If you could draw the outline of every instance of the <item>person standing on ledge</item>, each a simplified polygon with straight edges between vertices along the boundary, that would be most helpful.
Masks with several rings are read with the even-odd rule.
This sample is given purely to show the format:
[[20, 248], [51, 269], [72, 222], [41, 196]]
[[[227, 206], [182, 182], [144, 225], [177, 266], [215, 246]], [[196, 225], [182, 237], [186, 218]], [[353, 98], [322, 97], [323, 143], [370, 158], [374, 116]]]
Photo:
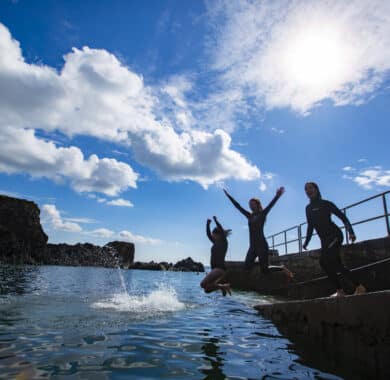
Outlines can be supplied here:
[[366, 292], [365, 287], [357, 281], [351, 272], [342, 264], [340, 254], [340, 249], [343, 239], [343, 234], [339, 227], [331, 220], [331, 214], [335, 215], [342, 220], [348, 233], [350, 241], [354, 242], [356, 239], [351, 223], [342, 211], [336, 207], [333, 203], [322, 199], [318, 185], [312, 181], [305, 184], [305, 191], [310, 201], [306, 208], [307, 224], [307, 229], [306, 238], [303, 247], [306, 250], [313, 233], [313, 229], [315, 229], [321, 241], [321, 248], [320, 265], [332, 283], [336, 288], [336, 293], [331, 296], [343, 296], [345, 294], [338, 277], [338, 271], [351, 281], [355, 286], [355, 290], [354, 294], [361, 294]]
[[216, 224], [216, 229], [215, 227], [211, 233], [210, 229], [211, 219], [207, 219], [206, 228], [206, 232], [209, 239], [213, 244], [211, 251], [211, 271], [202, 281], [200, 285], [207, 294], [220, 289], [224, 297], [228, 292], [231, 296], [230, 284], [225, 283], [225, 284], [220, 283], [226, 272], [225, 263], [225, 258], [228, 247], [227, 237], [231, 232], [231, 230], [225, 230], [219, 222], [215, 215], [213, 218]]
[[245, 267], [248, 271], [253, 267], [256, 257], [259, 257], [260, 268], [262, 273], [266, 273], [276, 271], [285, 271], [288, 276], [292, 278], [292, 274], [289, 270], [282, 266], [275, 266], [269, 267], [269, 247], [264, 234], [264, 225], [266, 220], [266, 216], [277, 201], [285, 191], [284, 187], [280, 187], [277, 191], [275, 196], [265, 209], [263, 209], [260, 200], [256, 198], [250, 199], [249, 204], [250, 212], [246, 210], [224, 189], [224, 192], [235, 207], [246, 217], [248, 221], [250, 244], [245, 261]]

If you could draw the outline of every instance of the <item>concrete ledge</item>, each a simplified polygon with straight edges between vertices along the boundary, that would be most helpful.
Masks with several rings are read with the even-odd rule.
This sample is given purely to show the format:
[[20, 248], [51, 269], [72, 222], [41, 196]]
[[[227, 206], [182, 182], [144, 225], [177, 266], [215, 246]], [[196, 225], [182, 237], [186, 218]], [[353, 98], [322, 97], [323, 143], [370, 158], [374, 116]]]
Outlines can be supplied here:
[[[356, 377], [350, 372], [351, 378], [378, 379], [390, 379], [390, 291], [382, 291], [358, 296], [348, 296], [340, 298], [321, 298], [312, 300], [294, 301], [254, 306], [262, 316], [273, 321], [283, 335], [287, 335], [292, 341], [306, 337], [314, 341], [318, 350], [323, 345], [330, 347], [330, 351], [334, 356], [332, 360], [336, 369], [343, 371], [356, 371], [363, 377]], [[323, 355], [319, 351], [317, 355]]]

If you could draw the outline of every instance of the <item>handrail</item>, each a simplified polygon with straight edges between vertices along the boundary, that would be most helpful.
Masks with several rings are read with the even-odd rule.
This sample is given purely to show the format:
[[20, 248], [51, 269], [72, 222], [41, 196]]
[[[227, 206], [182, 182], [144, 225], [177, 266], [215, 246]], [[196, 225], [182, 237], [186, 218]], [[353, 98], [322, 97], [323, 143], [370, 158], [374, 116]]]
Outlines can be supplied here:
[[[307, 237], [302, 235], [302, 227], [308, 223], [304, 222], [297, 225], [293, 226], [281, 231], [271, 235], [266, 238], [267, 240], [271, 239], [271, 246], [274, 251], [276, 247], [285, 246], [285, 254], [289, 253], [288, 252], [288, 246], [289, 244], [298, 242], [299, 253], [303, 251], [302, 240]], [[390, 222], [386, 196], [390, 194], [390, 190], [377, 194], [354, 203], [341, 209], [346, 215], [347, 210], [358, 206], [374, 199], [382, 198], [383, 214], [378, 215], [351, 223], [353, 226], [371, 222], [375, 220], [381, 219], [385, 219], [387, 233], [390, 237]], [[298, 238], [290, 240], [287, 239], [287, 233], [293, 230], [297, 230]], [[284, 235], [284, 240], [280, 243], [275, 244], [275, 237], [280, 235]], [[348, 238], [348, 231], [347, 234], [347, 240]], [[344, 229], [344, 226], [340, 227]], [[315, 232], [313, 235], [317, 235]]]

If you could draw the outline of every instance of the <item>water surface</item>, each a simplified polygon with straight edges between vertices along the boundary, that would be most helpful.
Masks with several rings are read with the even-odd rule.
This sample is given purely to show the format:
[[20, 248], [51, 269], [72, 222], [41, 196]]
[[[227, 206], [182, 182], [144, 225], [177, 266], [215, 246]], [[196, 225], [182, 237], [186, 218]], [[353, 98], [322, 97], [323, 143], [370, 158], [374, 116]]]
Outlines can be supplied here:
[[254, 293], [234, 292], [233, 297], [223, 297], [219, 294], [205, 295], [198, 286], [203, 276], [192, 273], [164, 272], [52, 266], [33, 267], [29, 266], [0, 267], [0, 378], [9, 379], [123, 379], [332, 379], [339, 378], [303, 364], [290, 341], [282, 336], [272, 324], [261, 317], [251, 308], [253, 304], [268, 301]]

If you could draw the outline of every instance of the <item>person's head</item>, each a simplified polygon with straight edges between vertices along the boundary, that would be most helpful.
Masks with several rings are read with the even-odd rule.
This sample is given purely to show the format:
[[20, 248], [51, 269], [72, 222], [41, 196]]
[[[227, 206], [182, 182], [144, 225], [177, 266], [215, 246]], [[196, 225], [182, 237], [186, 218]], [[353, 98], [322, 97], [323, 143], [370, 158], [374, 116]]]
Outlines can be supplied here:
[[310, 200], [322, 199], [321, 198], [321, 194], [318, 185], [314, 182], [307, 182], [305, 185], [305, 190], [306, 194]]
[[222, 230], [216, 227], [216, 228], [213, 229], [212, 234], [213, 238], [215, 239], [219, 239], [224, 238], [230, 235], [231, 234], [231, 230], [230, 229], [226, 230]]
[[250, 208], [252, 212], [258, 212], [262, 210], [262, 206], [260, 200], [257, 198], [251, 198], [249, 201], [249, 208]]

